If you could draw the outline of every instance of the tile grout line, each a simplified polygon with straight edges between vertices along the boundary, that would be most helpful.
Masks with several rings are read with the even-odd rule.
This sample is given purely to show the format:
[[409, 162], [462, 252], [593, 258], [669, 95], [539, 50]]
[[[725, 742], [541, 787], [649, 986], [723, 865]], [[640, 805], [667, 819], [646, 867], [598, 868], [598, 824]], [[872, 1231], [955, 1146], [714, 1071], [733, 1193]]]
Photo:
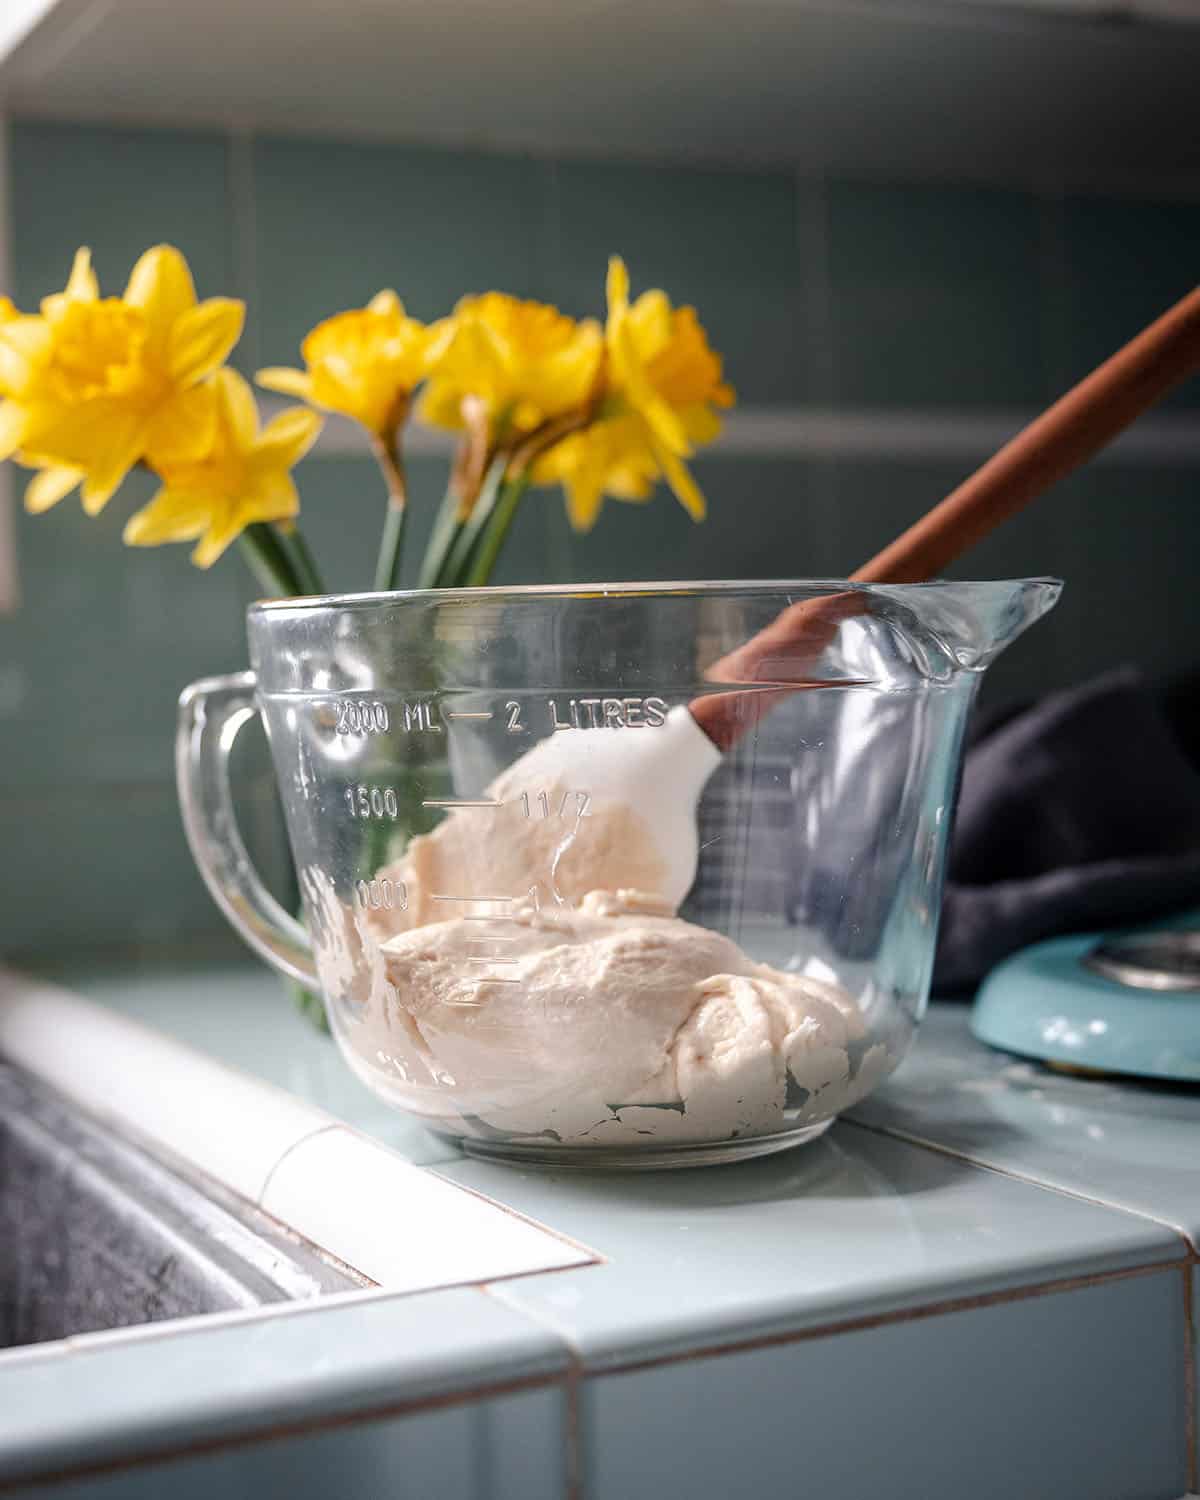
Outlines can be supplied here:
[[478, 1288], [484, 1295], [554, 1337], [566, 1353], [567, 1363], [565, 1382], [567, 1408], [564, 1425], [566, 1453], [567, 1487], [565, 1500], [583, 1500], [585, 1488], [583, 1453], [584, 1438], [581, 1406], [582, 1384], [586, 1374], [582, 1351], [570, 1334], [542, 1309], [530, 1307], [507, 1296], [507, 1280], [504, 1285], [496, 1282], [484, 1283]]
[[[1004, 1178], [1147, 1222], [1169, 1231], [1182, 1240], [1185, 1252], [1183, 1259], [1185, 1263], [1200, 1263], [1200, 1252], [1188, 1232], [1179, 1225], [1145, 1211], [1043, 1180], [1009, 1168], [983, 1161], [969, 1154], [893, 1126], [876, 1126], [857, 1119], [843, 1118], [838, 1123], [892, 1139], [897, 1139], [965, 1163], [979, 1170], [993, 1173]], [[1175, 1262], [1165, 1261], [1161, 1264], [1171, 1264]]]
[[866, 1315], [787, 1332], [768, 1333], [736, 1341], [722, 1342], [590, 1369], [590, 1378], [603, 1378], [811, 1341], [852, 1333], [922, 1321], [931, 1318], [1077, 1292], [1095, 1287], [1189, 1268], [1187, 1262], [1177, 1261], [1136, 1266], [978, 1294], [969, 1294], [919, 1306]]

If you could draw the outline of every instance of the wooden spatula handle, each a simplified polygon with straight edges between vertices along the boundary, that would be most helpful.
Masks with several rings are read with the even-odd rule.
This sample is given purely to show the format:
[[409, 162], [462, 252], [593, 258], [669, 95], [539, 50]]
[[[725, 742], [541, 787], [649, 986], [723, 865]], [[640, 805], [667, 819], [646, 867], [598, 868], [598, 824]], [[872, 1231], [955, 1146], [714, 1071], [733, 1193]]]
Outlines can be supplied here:
[[[1200, 289], [1196, 288], [1027, 426], [957, 488], [851, 576], [854, 581], [884, 583], [922, 582], [934, 577], [998, 525], [1086, 461], [1173, 387], [1200, 368]], [[789, 677], [795, 686], [753, 693], [732, 691], [699, 697], [690, 706], [694, 718], [718, 747], [728, 749], [780, 696], [803, 687], [802, 662], [816, 661], [835, 633], [839, 622], [859, 608], [852, 592], [794, 605], [751, 641], [712, 666], [706, 675], [715, 682], [749, 685]], [[779, 659], [779, 671], [767, 671], [772, 655]]]
[[852, 575], [857, 581], [902, 583], [923, 581], [934, 577], [998, 525], [1086, 461], [1167, 392], [1200, 368], [1200, 289], [1196, 288], [1027, 426], [942, 501]]

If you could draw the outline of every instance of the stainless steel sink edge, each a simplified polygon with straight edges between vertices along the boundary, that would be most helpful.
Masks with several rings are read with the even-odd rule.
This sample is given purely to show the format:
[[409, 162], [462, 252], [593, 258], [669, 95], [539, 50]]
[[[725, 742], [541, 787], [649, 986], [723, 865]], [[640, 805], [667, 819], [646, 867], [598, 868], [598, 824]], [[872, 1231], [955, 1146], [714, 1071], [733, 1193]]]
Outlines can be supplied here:
[[110, 1122], [100, 1121], [17, 1067], [0, 1059], [0, 1356], [4, 1358], [94, 1332], [305, 1301], [374, 1285], [247, 1202], [157, 1149], [151, 1151]]

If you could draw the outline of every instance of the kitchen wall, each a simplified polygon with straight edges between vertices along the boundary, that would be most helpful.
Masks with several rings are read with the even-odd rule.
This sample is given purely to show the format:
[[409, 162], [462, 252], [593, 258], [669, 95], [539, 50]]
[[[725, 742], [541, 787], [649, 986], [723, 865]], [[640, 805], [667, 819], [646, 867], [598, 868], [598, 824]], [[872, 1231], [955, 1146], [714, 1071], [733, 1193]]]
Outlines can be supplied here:
[[[1006, 433], [1198, 280], [1200, 203], [1060, 195], [949, 184], [810, 180], [789, 174], [453, 153], [404, 147], [16, 122], [7, 135], [14, 296], [25, 307], [64, 282], [76, 244], [89, 241], [105, 289], [118, 292], [138, 252], [161, 239], [186, 251], [202, 294], [235, 292], [251, 307], [240, 364], [295, 363], [300, 337], [315, 320], [394, 284], [417, 316], [441, 314], [463, 290], [495, 287], [556, 301], [572, 312], [600, 312], [607, 253], [622, 250], [638, 287], [660, 284], [698, 305], [740, 394], [743, 416], [727, 447], [697, 462], [711, 518], [696, 528], [667, 495], [644, 507], [609, 505], [591, 537], [572, 536], [556, 494], [529, 497], [499, 575], [507, 581], [844, 575], [967, 473]], [[183, 844], [170, 772], [175, 697], [190, 679], [244, 665], [241, 612], [252, 591], [236, 553], [202, 576], [179, 547], [133, 553], [120, 547], [121, 524], [148, 487], [133, 481], [98, 521], [85, 520], [75, 500], [16, 525], [22, 606], [0, 622], [0, 844], [5, 856], [0, 951], [76, 943], [206, 943], [224, 931]], [[960, 576], [1060, 573], [1069, 584], [1061, 607], [995, 668], [992, 699], [1018, 699], [1129, 659], [1157, 674], [1196, 664], [1200, 603], [1190, 564], [1200, 551], [1200, 389], [1193, 381], [1141, 443], [1069, 482], [979, 548]], [[365, 587], [379, 527], [380, 486], [368, 461], [334, 441], [301, 469], [307, 532], [334, 588]], [[282, 888], [285, 859], [263, 754], [248, 746], [243, 813], [251, 840]], [[412, 461], [415, 510], [409, 562], [417, 556], [444, 473], [444, 458], [427, 452]]]

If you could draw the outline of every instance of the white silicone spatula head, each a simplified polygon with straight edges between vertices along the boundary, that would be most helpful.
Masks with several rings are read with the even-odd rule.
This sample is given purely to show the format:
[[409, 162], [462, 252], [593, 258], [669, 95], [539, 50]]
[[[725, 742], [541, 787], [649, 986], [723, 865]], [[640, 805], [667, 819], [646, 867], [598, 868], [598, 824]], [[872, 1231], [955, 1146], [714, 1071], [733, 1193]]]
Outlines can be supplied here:
[[[666, 871], [663, 889], [657, 892], [677, 906], [684, 900], [695, 878], [698, 858], [697, 805], [703, 788], [721, 760], [721, 752], [700, 727], [686, 707], [671, 709], [662, 725], [633, 728], [564, 729], [542, 741], [511, 767], [505, 778], [510, 787], [561, 783], [587, 793], [592, 803], [621, 802], [637, 813]], [[615, 868], [619, 871], [620, 850], [616, 850]]]

